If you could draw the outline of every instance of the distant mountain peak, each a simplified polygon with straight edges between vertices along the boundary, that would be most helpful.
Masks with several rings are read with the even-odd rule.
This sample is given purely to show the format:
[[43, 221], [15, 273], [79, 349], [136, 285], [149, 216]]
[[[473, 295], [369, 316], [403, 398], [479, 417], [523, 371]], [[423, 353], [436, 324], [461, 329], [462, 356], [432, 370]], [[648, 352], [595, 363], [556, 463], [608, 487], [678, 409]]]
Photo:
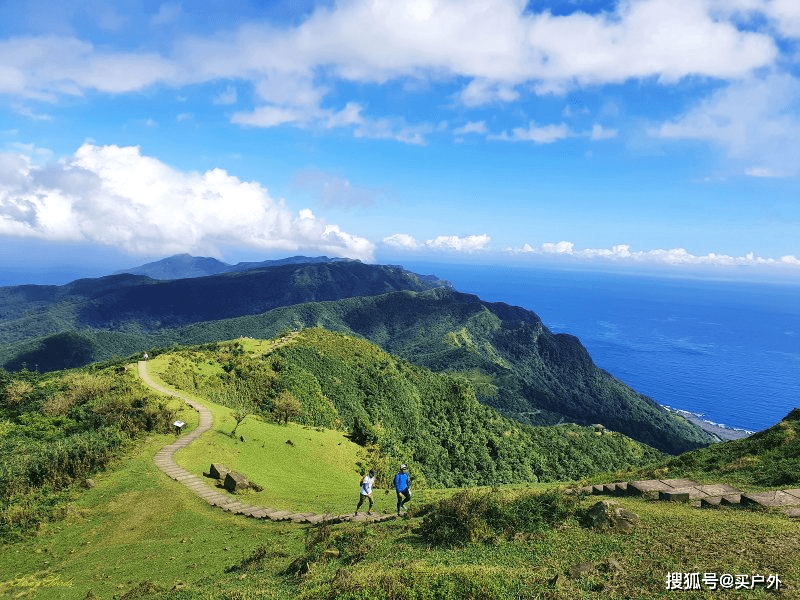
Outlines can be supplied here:
[[361, 262], [346, 258], [332, 258], [325, 256], [312, 257], [302, 256], [293, 256], [282, 259], [268, 260], [257, 262], [242, 262], [232, 265], [211, 257], [196, 257], [186, 253], [181, 253], [133, 268], [117, 271], [113, 275], [127, 273], [146, 276], [160, 280], [170, 280], [200, 277], [224, 273], [246, 271], [246, 270], [291, 264], [314, 263], [347, 262]]

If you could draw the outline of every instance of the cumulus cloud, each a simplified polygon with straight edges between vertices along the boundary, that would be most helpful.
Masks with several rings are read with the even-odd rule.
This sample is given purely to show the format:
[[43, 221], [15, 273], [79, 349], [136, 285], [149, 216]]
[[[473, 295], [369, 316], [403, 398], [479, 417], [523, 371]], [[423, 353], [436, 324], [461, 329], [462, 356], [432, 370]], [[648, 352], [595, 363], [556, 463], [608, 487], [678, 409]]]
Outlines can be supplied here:
[[678, 118], [651, 130], [651, 135], [667, 139], [691, 139], [709, 141], [719, 146], [732, 158], [744, 164], [743, 170], [749, 175], [760, 176], [795, 175], [800, 172], [800, 79], [787, 74], [772, 73], [763, 77], [751, 78], [726, 86], [694, 106]]
[[[738, 13], [746, 10], [771, 20], [786, 36], [800, 30], [795, 0], [731, 0], [737, 10], [725, 9], [721, 0], [619, 0], [610, 10], [593, 14], [577, 11], [561, 16], [546, 10], [530, 10], [524, 0], [417, 0], [406, 2], [383, 0], [343, 0], [317, 7], [304, 21], [286, 26], [255, 22], [208, 34], [179, 37], [168, 52], [114, 50], [68, 36], [26, 36], [0, 41], [0, 92], [29, 98], [54, 99], [61, 95], [81, 95], [90, 90], [111, 93], [135, 92], [159, 84], [176, 86], [232, 80], [251, 83], [256, 101], [252, 111], [235, 113], [232, 122], [253, 127], [282, 125], [304, 126], [331, 115], [320, 113], [338, 82], [377, 83], [409, 79], [430, 82], [464, 82], [456, 97], [466, 106], [513, 102], [532, 89], [545, 94], [581, 86], [649, 79], [668, 84], [689, 76], [736, 80], [775, 64], [780, 51], [770, 33], [759, 28], [739, 27]], [[352, 127], [355, 135], [421, 143], [425, 132], [414, 126], [361, 117], [335, 126]], [[174, 22], [182, 11], [180, 3], [166, 2], [151, 19], [154, 26]], [[532, 142], [547, 133], [534, 130], [528, 133]]]
[[711, 252], [705, 255], [695, 255], [683, 248], [660, 249], [632, 251], [630, 245], [624, 244], [615, 245], [610, 248], [589, 248], [576, 250], [574, 242], [562, 241], [557, 243], [543, 243], [538, 249], [527, 243], [519, 248], [508, 248], [508, 252], [514, 254], [533, 254], [566, 256], [581, 259], [600, 259], [648, 264], [685, 265], [748, 266], [800, 266], [800, 259], [792, 255], [788, 255], [777, 258], [767, 258], [758, 256], [751, 252], [739, 257]]
[[72, 37], [58, 36], [29, 36], [0, 40], [0, 54], [4, 63], [0, 67], [0, 92], [24, 97], [51, 101], [62, 95], [80, 96], [89, 90], [112, 93], [122, 93], [142, 90], [157, 83], [175, 83], [181, 81], [180, 68], [174, 61], [152, 52], [115, 51], [107, 49], [100, 50], [92, 44]]
[[397, 233], [383, 239], [383, 243], [388, 246], [393, 248], [409, 250], [415, 250], [420, 248], [421, 244], [411, 235], [403, 233]]
[[618, 130], [604, 127], [599, 124], [594, 124], [589, 134], [589, 138], [593, 141], [598, 141], [610, 139], [616, 137], [618, 133]]
[[511, 135], [504, 131], [498, 135], [490, 135], [487, 139], [516, 142], [522, 142], [529, 141], [538, 144], [549, 144], [568, 137], [572, 135], [568, 127], [564, 123], [539, 126], [532, 121], [527, 128], [519, 127], [513, 129]]
[[311, 210], [303, 209], [295, 216], [282, 200], [274, 200], [259, 183], [242, 181], [221, 169], [213, 169], [204, 173], [178, 171], [154, 158], [142, 156], [137, 147], [98, 146], [84, 143], [73, 156], [58, 162], [35, 167], [29, 158], [20, 154], [0, 155], [0, 235], [41, 238], [46, 240], [86, 242], [118, 247], [132, 253], [143, 254], [185, 252], [219, 254], [219, 248], [224, 245], [291, 251], [307, 249], [322, 253], [369, 260], [375, 247], [367, 240], [343, 231], [315, 216]]
[[487, 129], [486, 125], [484, 121], [478, 121], [476, 122], [469, 122], [462, 126], [453, 130], [453, 135], [478, 134], [483, 134], [487, 133]]
[[463, 237], [455, 236], [438, 236], [425, 242], [425, 247], [432, 249], [472, 252], [486, 249], [491, 240], [490, 236], [486, 234], [472, 235]]
[[513, 85], [481, 78], [482, 79], [473, 79], [458, 95], [459, 101], [466, 106], [471, 107], [476, 107], [498, 102], [508, 103], [519, 99], [520, 95]]
[[392, 248], [408, 250], [420, 250], [425, 249], [442, 251], [471, 252], [486, 250], [492, 238], [488, 234], [472, 235], [462, 237], [453, 235], [449, 236], [441, 235], [421, 243], [412, 236], [404, 233], [397, 233], [383, 239], [383, 243]]

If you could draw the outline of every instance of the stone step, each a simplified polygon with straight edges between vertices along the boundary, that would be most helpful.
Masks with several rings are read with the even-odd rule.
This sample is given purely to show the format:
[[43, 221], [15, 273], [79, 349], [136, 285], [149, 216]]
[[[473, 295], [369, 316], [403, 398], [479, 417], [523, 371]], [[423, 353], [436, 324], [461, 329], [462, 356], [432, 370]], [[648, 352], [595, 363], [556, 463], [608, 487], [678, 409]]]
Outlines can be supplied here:
[[775, 490], [776, 491], [745, 493], [741, 495], [741, 505], [751, 507], [761, 507], [768, 508], [777, 507], [796, 506], [800, 505], [800, 497], [794, 495], [785, 491]]
[[727, 494], [722, 496], [720, 504], [721, 506], [738, 507], [741, 501], [741, 494], [735, 493], [731, 494]]
[[642, 480], [640, 481], [636, 481], [628, 482], [628, 491], [630, 495], [649, 497], [657, 500], [661, 491], [673, 491], [673, 487], [658, 480]]
[[268, 518], [272, 521], [286, 521], [290, 520], [291, 513], [287, 511], [275, 511], [268, 514]]

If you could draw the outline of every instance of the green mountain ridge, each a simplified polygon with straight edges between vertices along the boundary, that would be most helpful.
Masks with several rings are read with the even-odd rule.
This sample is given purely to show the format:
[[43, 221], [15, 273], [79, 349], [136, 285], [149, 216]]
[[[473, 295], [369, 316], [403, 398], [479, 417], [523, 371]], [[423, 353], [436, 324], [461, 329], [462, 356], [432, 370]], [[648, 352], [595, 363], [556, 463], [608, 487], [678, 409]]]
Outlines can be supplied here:
[[234, 265], [229, 264], [210, 257], [195, 257], [188, 254], [179, 254], [140, 266], [115, 272], [114, 275], [126, 273], [130, 274], [143, 275], [159, 280], [168, 280], [199, 277], [224, 273], [243, 271], [252, 269], [293, 264], [308, 264], [352, 261], [352, 259], [340, 258], [295, 256], [282, 259], [268, 260], [257, 262], [240, 262]]
[[81, 279], [62, 286], [45, 286], [33, 285], [0, 287], [0, 343], [7, 344], [33, 337], [85, 328], [115, 330], [133, 325], [148, 331], [206, 321], [260, 313], [279, 306], [318, 300], [331, 300], [354, 296], [371, 295], [398, 290], [424, 290], [450, 284], [442, 281], [410, 273], [401, 267], [366, 265], [354, 260], [327, 263], [278, 265], [194, 278], [160, 281], [141, 275], [122, 274], [92, 279]]
[[[712, 441], [702, 430], [666, 410], [595, 366], [586, 350], [574, 336], [550, 333], [535, 313], [502, 303], [486, 303], [475, 296], [454, 291], [442, 281], [419, 277], [398, 267], [378, 267], [352, 262], [308, 265], [288, 265], [193, 279], [159, 282], [131, 274], [75, 283], [60, 291], [62, 302], [40, 305], [23, 318], [0, 323], [0, 333], [12, 338], [26, 318], [31, 328], [61, 327], [61, 332], [8, 344], [0, 349], [0, 366], [12, 370], [23, 367], [45, 370], [66, 368], [171, 344], [196, 344], [244, 336], [270, 337], [283, 330], [313, 326], [354, 333], [411, 362], [439, 371], [462, 371], [484, 380], [478, 397], [507, 416], [531, 425], [545, 425], [568, 421], [582, 424], [599, 423], [666, 452], [676, 453], [706, 445]], [[33, 287], [28, 296], [54, 292]], [[277, 304], [290, 304], [256, 314], [259, 309]], [[323, 302], [305, 300], [331, 297], [352, 296]], [[8, 298], [23, 291], [6, 288]], [[204, 316], [216, 317], [202, 322]]]

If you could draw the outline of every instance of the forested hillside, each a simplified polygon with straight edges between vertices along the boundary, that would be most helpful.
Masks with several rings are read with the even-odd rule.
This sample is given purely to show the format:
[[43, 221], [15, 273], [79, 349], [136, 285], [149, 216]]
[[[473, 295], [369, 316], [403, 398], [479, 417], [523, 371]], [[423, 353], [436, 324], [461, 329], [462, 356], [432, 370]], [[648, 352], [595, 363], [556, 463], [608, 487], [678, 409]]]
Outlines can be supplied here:
[[316, 326], [358, 334], [396, 355], [436, 371], [456, 371], [469, 374], [481, 401], [522, 422], [539, 426], [571, 421], [581, 424], [599, 423], [667, 452], [677, 453], [711, 443], [710, 437], [680, 417], [664, 410], [596, 366], [577, 338], [564, 334], [553, 335], [534, 312], [502, 303], [482, 302], [478, 297], [453, 291], [448, 284], [429, 276], [418, 276], [399, 267], [367, 265], [350, 260], [328, 263], [282, 265], [205, 277], [158, 282], [143, 276], [120, 275], [92, 280], [80, 280], [64, 286], [22, 286], [0, 289], [0, 365], [8, 370], [29, 369], [43, 371], [68, 368], [178, 343], [193, 344], [244, 336], [270, 337], [283, 330]]
[[479, 399], [514, 419], [534, 425], [547, 425], [565, 421], [583, 424], [599, 423], [666, 452], [677, 453], [711, 443], [710, 438], [696, 426], [665, 410], [594, 365], [587, 351], [574, 336], [551, 333], [533, 312], [501, 303], [487, 303], [474, 296], [442, 288], [421, 292], [400, 292], [328, 302], [303, 304], [279, 308], [260, 315], [208, 322], [148, 334], [142, 331], [117, 332], [84, 330], [23, 342], [0, 350], [0, 359], [6, 368], [17, 369], [25, 362], [30, 368], [65, 368], [93, 360], [107, 359], [174, 343], [189, 344], [228, 339], [240, 336], [269, 337], [281, 332], [313, 325], [358, 334], [399, 356], [437, 371], [468, 372], [476, 384]]
[[158, 281], [142, 275], [123, 274], [93, 279], [78, 280], [62, 286], [26, 285], [0, 288], [0, 344], [4, 345], [41, 336], [88, 329], [130, 332], [152, 332], [194, 323], [261, 313], [276, 307], [306, 302], [372, 295], [399, 290], [425, 290], [448, 284], [434, 278], [418, 276], [400, 267], [368, 265], [355, 261], [336, 261], [327, 263], [285, 264], [209, 276], [168, 281]]
[[436, 373], [393, 356], [365, 340], [312, 327], [293, 337], [291, 342], [263, 356], [252, 356], [247, 348], [249, 341], [214, 344], [169, 352], [170, 367], [162, 376], [174, 386], [237, 408], [243, 400], [251, 404], [251, 410], [265, 414], [281, 414], [280, 404], [290, 397], [300, 402], [294, 421], [310, 425], [350, 430], [353, 440], [372, 449], [370, 460], [384, 477], [400, 462], [407, 462], [430, 486], [443, 487], [576, 479], [601, 471], [612, 471], [659, 460], [660, 453], [619, 433], [598, 433], [594, 429], [571, 424], [534, 428], [509, 419], [476, 400], [475, 386], [466, 375], [455, 373]]

